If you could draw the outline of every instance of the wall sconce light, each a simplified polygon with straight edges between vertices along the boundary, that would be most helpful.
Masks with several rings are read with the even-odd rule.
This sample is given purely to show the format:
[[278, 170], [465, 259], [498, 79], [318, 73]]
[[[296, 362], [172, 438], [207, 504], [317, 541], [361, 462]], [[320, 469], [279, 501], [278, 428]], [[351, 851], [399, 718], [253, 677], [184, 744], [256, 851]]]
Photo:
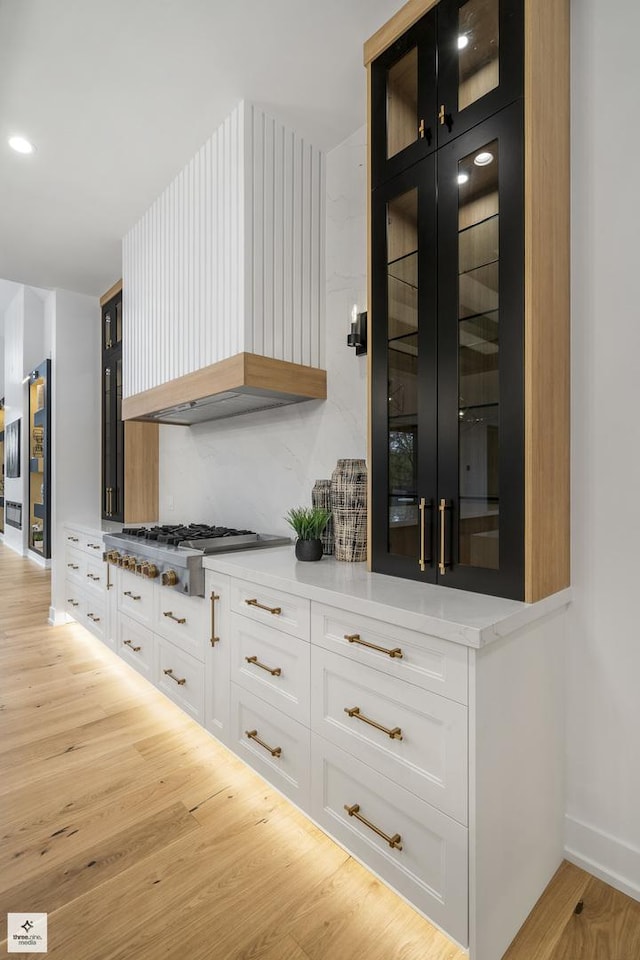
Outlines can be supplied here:
[[367, 351], [367, 312], [358, 312], [357, 304], [352, 307], [350, 326], [350, 331], [347, 337], [347, 344], [355, 348], [356, 356], [366, 355]]

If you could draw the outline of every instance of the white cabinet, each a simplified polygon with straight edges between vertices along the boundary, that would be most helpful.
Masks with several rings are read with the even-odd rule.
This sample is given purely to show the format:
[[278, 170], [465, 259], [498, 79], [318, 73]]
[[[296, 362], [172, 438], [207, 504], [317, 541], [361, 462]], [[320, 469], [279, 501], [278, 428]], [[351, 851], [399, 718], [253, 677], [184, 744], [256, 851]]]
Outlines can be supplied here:
[[312, 650], [311, 719], [313, 731], [364, 762], [396, 783], [402, 783], [406, 788], [463, 824], [467, 825], [467, 709], [461, 704], [430, 693], [403, 681], [315, 646]]
[[231, 611], [273, 628], [281, 632], [306, 640], [310, 639], [310, 601], [280, 589], [275, 589], [243, 580], [232, 580], [230, 586], [230, 607]]
[[236, 613], [231, 613], [232, 636], [231, 673], [233, 681], [263, 699], [299, 722], [309, 725], [310, 682], [310, 644], [271, 627], [266, 627]]
[[310, 739], [309, 728], [232, 682], [231, 687], [231, 737], [229, 746], [267, 780], [304, 810], [309, 810], [309, 771]]
[[468, 853], [466, 829], [399, 785], [322, 738], [312, 734], [312, 759], [311, 812], [314, 820], [352, 853], [433, 920], [461, 944], [466, 944], [468, 918], [467, 903]]
[[103, 560], [104, 546], [101, 532], [67, 526], [64, 530], [65, 541], [64, 564], [65, 593], [64, 600], [66, 614], [87, 628], [102, 641], [113, 647], [115, 643], [114, 631], [115, 627], [112, 609], [110, 590], [112, 586], [107, 563]]

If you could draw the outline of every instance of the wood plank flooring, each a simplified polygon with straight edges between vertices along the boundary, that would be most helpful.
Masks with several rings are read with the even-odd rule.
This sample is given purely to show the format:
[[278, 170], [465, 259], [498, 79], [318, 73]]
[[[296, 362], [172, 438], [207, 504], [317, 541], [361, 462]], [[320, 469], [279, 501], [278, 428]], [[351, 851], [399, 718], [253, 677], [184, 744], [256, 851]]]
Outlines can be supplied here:
[[[49, 956], [58, 960], [370, 960], [463, 960], [464, 954], [302, 816], [295, 809], [83, 629], [75, 624], [54, 628], [48, 626], [49, 574], [0, 544], [0, 938], [6, 938], [6, 912], [48, 912]], [[568, 864], [564, 863], [508, 952], [504, 960], [636, 960], [640, 955], [640, 905]], [[578, 917], [573, 910], [581, 897], [586, 905]]]

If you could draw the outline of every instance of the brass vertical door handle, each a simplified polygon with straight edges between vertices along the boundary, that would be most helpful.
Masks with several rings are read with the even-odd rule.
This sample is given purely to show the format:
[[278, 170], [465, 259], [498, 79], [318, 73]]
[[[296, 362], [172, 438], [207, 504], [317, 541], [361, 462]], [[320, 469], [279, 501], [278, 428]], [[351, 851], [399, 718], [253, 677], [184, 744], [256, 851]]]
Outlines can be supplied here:
[[444, 125], [445, 123], [446, 112], [445, 111], [445, 105], [441, 103], [440, 109], [438, 114], [438, 118], [440, 125]]
[[426, 569], [425, 554], [425, 518], [426, 500], [424, 497], [419, 500], [420, 522], [420, 554], [419, 563], [420, 569], [423, 573]]
[[425, 135], [425, 123], [424, 119], [421, 119], [420, 122], [418, 130], [420, 139], [424, 139]]
[[220, 636], [216, 636], [215, 627], [215, 602], [221, 598], [212, 590], [210, 599], [211, 603], [211, 630], [210, 643], [212, 647], [220, 640]]
[[441, 499], [439, 503], [440, 527], [440, 554], [438, 568], [441, 575], [445, 575], [448, 564], [446, 557], [446, 512], [450, 504], [447, 500]]

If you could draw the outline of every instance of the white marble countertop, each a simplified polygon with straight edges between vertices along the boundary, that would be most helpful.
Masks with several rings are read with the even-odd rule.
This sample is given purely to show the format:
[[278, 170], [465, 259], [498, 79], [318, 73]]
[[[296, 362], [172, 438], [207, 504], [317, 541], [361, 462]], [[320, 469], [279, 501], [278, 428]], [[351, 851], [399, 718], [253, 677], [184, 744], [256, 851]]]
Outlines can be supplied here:
[[292, 545], [275, 548], [206, 556], [204, 560], [205, 569], [292, 593], [309, 599], [396, 624], [476, 648], [482, 647], [568, 605], [571, 600], [571, 590], [567, 589], [533, 604], [499, 598], [367, 572], [365, 563], [338, 562], [332, 557], [324, 557], [320, 562], [301, 562], [296, 560]]

